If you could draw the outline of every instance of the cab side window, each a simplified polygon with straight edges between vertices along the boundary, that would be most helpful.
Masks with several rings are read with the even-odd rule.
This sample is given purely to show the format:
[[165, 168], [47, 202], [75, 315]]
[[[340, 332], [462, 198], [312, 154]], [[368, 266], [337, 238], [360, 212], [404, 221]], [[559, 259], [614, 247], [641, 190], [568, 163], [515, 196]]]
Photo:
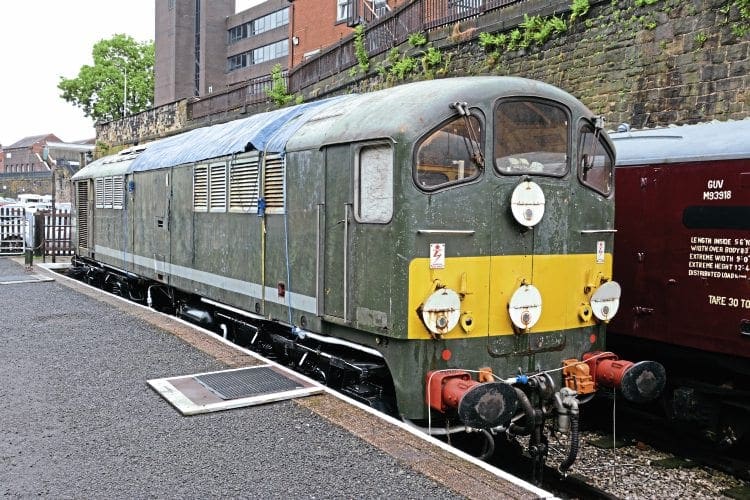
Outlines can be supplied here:
[[447, 185], [476, 178], [480, 172], [476, 159], [472, 157], [472, 152], [484, 152], [484, 133], [482, 123], [475, 115], [467, 117], [456, 117], [424, 138], [417, 149], [414, 176], [417, 185], [423, 190], [435, 190]]
[[497, 106], [494, 119], [495, 131], [494, 151], [495, 167], [499, 173], [508, 175], [531, 174], [561, 176], [567, 173], [570, 130], [568, 112], [557, 103], [535, 99], [501, 101]]
[[595, 132], [593, 127], [589, 125], [584, 125], [581, 130], [578, 149], [578, 175], [581, 182], [602, 194], [607, 196], [612, 193], [613, 179], [613, 159], [601, 136], [604, 132]]
[[367, 145], [360, 149], [357, 159], [356, 182], [357, 187], [355, 201], [356, 217], [359, 222], [368, 223], [388, 223], [393, 215], [393, 150], [390, 144]]

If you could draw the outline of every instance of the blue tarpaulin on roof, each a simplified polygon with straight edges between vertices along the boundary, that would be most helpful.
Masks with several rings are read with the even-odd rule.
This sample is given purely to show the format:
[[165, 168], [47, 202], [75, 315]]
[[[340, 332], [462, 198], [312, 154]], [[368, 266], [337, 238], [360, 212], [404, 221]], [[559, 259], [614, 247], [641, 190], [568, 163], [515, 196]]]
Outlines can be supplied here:
[[283, 152], [288, 139], [305, 123], [325, 108], [334, 106], [355, 96], [349, 95], [321, 100], [259, 114], [225, 123], [201, 128], [150, 143], [144, 152], [135, 158], [130, 166], [129, 171], [133, 172], [142, 171], [188, 163], [254, 150], [278, 153]]

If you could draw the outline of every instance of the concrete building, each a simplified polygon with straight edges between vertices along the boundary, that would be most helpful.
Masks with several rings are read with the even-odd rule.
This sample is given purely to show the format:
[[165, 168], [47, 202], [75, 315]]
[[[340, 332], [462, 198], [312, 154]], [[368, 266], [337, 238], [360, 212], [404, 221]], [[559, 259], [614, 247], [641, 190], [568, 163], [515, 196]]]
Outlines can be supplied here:
[[235, 0], [155, 0], [155, 107], [190, 97], [199, 97], [221, 92], [253, 79], [269, 75], [277, 63], [285, 70], [311, 57], [350, 34], [357, 23], [374, 21], [406, 1], [400, 0], [269, 0], [237, 13]]
[[287, 69], [290, 50], [290, 33], [289, 29], [291, 17], [290, 3], [286, 0], [268, 0], [239, 13], [227, 19], [227, 40], [226, 67], [227, 77], [226, 84], [229, 86], [262, 76], [269, 75], [276, 64], [280, 64], [283, 69]]
[[203, 95], [214, 89], [223, 88], [226, 84], [225, 71], [227, 42], [226, 25], [228, 17], [234, 14], [235, 0], [155, 0], [155, 93], [154, 106], [158, 106], [188, 97]]
[[288, 64], [289, 42], [289, 5], [287, 0], [269, 0], [235, 15], [235, 0], [155, 0], [155, 96], [154, 103], [155, 107], [185, 98], [202, 96], [227, 89], [234, 84], [260, 76], [269, 75], [274, 64], [281, 64], [285, 70]]

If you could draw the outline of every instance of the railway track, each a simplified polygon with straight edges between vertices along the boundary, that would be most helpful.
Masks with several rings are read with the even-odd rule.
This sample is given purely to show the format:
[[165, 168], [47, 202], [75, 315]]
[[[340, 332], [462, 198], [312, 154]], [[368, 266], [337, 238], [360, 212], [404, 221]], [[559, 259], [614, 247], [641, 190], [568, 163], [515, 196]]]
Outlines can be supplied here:
[[[741, 444], [726, 449], [711, 445], [671, 423], [669, 419], [658, 413], [651, 407], [638, 407], [619, 399], [616, 404], [615, 422], [617, 435], [626, 441], [646, 443], [650, 446], [703, 466], [711, 467], [744, 481], [750, 481], [750, 453]], [[598, 431], [611, 433], [613, 428], [612, 402], [605, 399], [592, 403], [590, 408], [586, 408], [587, 413], [591, 417], [586, 419], [587, 424]]]

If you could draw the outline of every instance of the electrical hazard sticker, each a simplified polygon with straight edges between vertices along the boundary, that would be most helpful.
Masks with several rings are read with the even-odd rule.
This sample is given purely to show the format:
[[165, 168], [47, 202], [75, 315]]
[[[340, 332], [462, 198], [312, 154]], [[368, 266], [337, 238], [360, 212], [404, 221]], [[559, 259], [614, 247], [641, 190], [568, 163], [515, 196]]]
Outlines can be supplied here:
[[600, 264], [605, 262], [605, 242], [603, 241], [597, 241], [596, 256], [596, 262]]
[[430, 269], [445, 269], [445, 243], [430, 243]]

